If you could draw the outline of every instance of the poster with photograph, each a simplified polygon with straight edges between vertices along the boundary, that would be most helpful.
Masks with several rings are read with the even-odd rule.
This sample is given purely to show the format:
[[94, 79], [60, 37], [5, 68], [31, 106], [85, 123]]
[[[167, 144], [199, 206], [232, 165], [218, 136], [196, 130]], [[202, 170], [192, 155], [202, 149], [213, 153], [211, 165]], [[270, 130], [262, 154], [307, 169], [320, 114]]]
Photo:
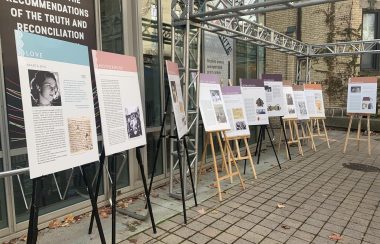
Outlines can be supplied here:
[[106, 52], [100, 51], [92, 50], [93, 59], [98, 95], [102, 129], [105, 152], [107, 156], [146, 144], [146, 140], [144, 120], [142, 106], [136, 61], [135, 57]]
[[305, 84], [304, 87], [305, 96], [307, 104], [309, 116], [311, 118], [325, 118], [325, 112], [323, 98], [322, 90], [322, 86], [319, 84]]
[[231, 130], [230, 125], [227, 117], [226, 110], [220, 87], [219, 78], [217, 75], [207, 74], [200, 74], [200, 87], [199, 104], [203, 123], [206, 131], [210, 131]]
[[246, 111], [247, 120], [249, 125], [262, 125], [269, 124], [268, 114], [267, 110], [267, 106], [266, 95], [264, 87], [264, 81], [261, 79], [240, 79], [241, 90], [244, 102], [244, 106]]
[[226, 86], [222, 88], [222, 93], [227, 112], [227, 116], [230, 123], [231, 130], [226, 132], [226, 136], [230, 138], [234, 137], [245, 136], [250, 136], [250, 132], [248, 123], [244, 106], [244, 103], [242, 95], [240, 86]]
[[283, 82], [284, 87], [283, 88], [284, 99], [286, 107], [286, 109], [284, 119], [297, 119], [297, 115], [296, 110], [294, 95], [292, 86], [292, 82], [288, 80], [287, 80]]
[[15, 30], [19, 74], [24, 115], [28, 158], [31, 178], [34, 178], [68, 169], [98, 160], [98, 151], [95, 118], [88, 50], [86, 46], [71, 43]]
[[262, 78], [264, 81], [264, 86], [266, 94], [267, 106], [268, 116], [270, 117], [283, 116], [287, 113], [286, 112], [283, 95], [283, 88], [282, 75], [278, 74], [264, 74], [263, 73]]
[[349, 81], [348, 87], [347, 106], [347, 113], [372, 114], [376, 114], [377, 90], [377, 77], [352, 77]]
[[177, 63], [166, 61], [167, 73], [168, 75], [169, 87], [172, 100], [172, 104], [178, 135], [178, 137], [181, 138], [187, 133], [188, 129], [187, 125], [187, 121], [184, 102], [183, 97], [182, 88], [180, 82], [179, 71]]
[[297, 118], [300, 120], [306, 120], [310, 118], [308, 112], [306, 99], [303, 86], [301, 85], [294, 85], [292, 86], [293, 90], [294, 98], [296, 108]]

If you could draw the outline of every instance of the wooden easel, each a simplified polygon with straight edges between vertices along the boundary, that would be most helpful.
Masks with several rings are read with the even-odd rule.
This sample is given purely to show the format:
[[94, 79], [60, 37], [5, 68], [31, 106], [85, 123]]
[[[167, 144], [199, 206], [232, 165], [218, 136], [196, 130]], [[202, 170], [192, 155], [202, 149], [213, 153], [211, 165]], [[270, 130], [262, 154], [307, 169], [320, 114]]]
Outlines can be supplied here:
[[[227, 140], [233, 143], [234, 143], [236, 152], [234, 153], [235, 152], [230, 153], [230, 152], [226, 147], [227, 147], [227, 143], [225, 143], [225, 150], [227, 151], [227, 156], [228, 164], [230, 172], [232, 172], [232, 168], [231, 163], [234, 159], [236, 161], [245, 160], [249, 160], [252, 170], [254, 179], [257, 179], [256, 171], [254, 165], [253, 159], [250, 150], [248, 142], [248, 136], [240, 136], [236, 137], [229, 137], [224, 139]], [[241, 153], [239, 141], [243, 141], [246, 152], [246, 156], [242, 156]], [[231, 177], [230, 176], [231, 183], [233, 182], [233, 178]]]
[[[360, 141], [367, 141], [368, 150], [368, 154], [371, 155], [371, 151], [370, 130], [370, 114], [350, 114], [349, 127], [348, 125], [347, 133], [345, 141], [343, 153], [345, 153], [347, 148], [348, 142], [348, 140], [356, 140], [357, 142], [357, 149], [359, 150], [360, 145]], [[363, 116], [367, 116], [367, 128], [368, 134], [367, 139], [362, 139], [360, 138], [361, 128], [361, 124]], [[359, 115], [358, 129], [356, 137], [351, 138], [350, 135], [351, 128], [353, 119], [355, 115]]]
[[316, 150], [316, 146], [314, 140], [313, 134], [310, 127], [309, 122], [310, 124], [310, 119], [308, 120], [306, 120], [306, 126], [307, 132], [306, 132], [302, 122], [303, 122], [302, 120], [300, 124], [301, 128], [302, 136], [298, 138], [301, 140], [303, 140], [305, 139], [309, 141], [310, 139], [311, 143], [311, 147], [315, 152]]
[[[320, 137], [325, 139], [323, 140], [326, 140], [327, 145], [330, 150], [330, 145], [328, 136], [325, 124], [325, 120], [324, 116], [323, 118], [320, 117], [316, 118], [312, 117], [311, 119], [310, 117], [310, 127], [314, 138], [315, 137]], [[317, 128], [317, 133], [315, 134], [313, 133], [314, 127], [315, 125]], [[323, 132], [321, 132], [321, 130], [320, 121], [321, 121], [323, 129]]]
[[[300, 139], [297, 123], [297, 119], [288, 119], [284, 118], [284, 126], [285, 134], [287, 134], [286, 131], [286, 127], [287, 125], [289, 129], [289, 133], [290, 137], [288, 135], [288, 143], [289, 145], [293, 144], [297, 144], [298, 146], [299, 154], [303, 156], [303, 151]], [[281, 133], [280, 133], [278, 149], [278, 153], [280, 151], [281, 147], [281, 142], [282, 138], [281, 137]], [[290, 159], [289, 154], [289, 152], [287, 152], [287, 158]]]
[[[201, 162], [199, 169], [199, 174], [198, 180], [200, 179], [204, 164], [205, 164], [208, 144], [210, 143], [213, 160], [215, 174], [217, 187], [218, 188], [219, 200], [222, 201], [222, 192], [220, 184], [220, 181], [227, 179], [231, 179], [233, 176], [238, 175], [242, 188], [245, 189], [245, 186], [238, 167], [235, 159], [232, 156], [232, 161], [237, 171], [234, 172], [228, 168], [226, 161], [226, 156], [222, 142], [220, 133], [225, 139], [226, 137], [225, 131], [211, 131], [206, 133], [206, 139], [204, 144]], [[223, 166], [226, 171], [226, 175], [219, 177], [218, 166], [215, 151], [214, 144], [213, 135], [216, 135], [221, 153], [222, 160]], [[233, 154], [231, 147], [229, 143], [229, 140], [225, 140], [226, 148], [228, 153]]]

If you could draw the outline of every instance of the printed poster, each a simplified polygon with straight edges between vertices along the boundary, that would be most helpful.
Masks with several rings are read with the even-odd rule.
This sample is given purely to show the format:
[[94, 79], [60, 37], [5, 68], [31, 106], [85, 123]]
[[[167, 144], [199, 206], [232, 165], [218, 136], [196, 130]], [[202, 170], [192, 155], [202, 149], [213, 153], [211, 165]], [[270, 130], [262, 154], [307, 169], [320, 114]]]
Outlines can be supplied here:
[[263, 74], [262, 77], [264, 81], [265, 90], [266, 94], [267, 105], [267, 109], [269, 117], [283, 116], [287, 113], [286, 112], [283, 95], [283, 88], [282, 75], [274, 74]]
[[284, 85], [283, 90], [286, 108], [286, 113], [284, 117], [284, 119], [297, 119], [297, 115], [296, 110], [295, 100], [291, 81], [284, 81]]
[[347, 106], [347, 113], [353, 113], [376, 114], [377, 89], [377, 77], [352, 77], [349, 81], [348, 87]]
[[139, 82], [136, 61], [135, 57], [123, 55], [100, 51], [92, 50], [93, 59], [98, 95], [102, 129], [105, 152], [107, 156], [146, 144], [146, 137]]
[[309, 115], [307, 107], [306, 99], [303, 86], [301, 85], [294, 85], [292, 86], [293, 88], [294, 97], [296, 108], [297, 118], [300, 120], [306, 120], [310, 118]]
[[325, 118], [324, 102], [323, 101], [322, 86], [319, 84], [306, 84], [304, 85], [304, 89], [308, 110], [309, 116], [312, 118]]
[[28, 158], [31, 178], [34, 178], [68, 169], [98, 160], [98, 151], [95, 118], [88, 50], [86, 46], [71, 43], [15, 30], [17, 53], [21, 93], [24, 115]]
[[185, 110], [185, 106], [183, 98], [182, 88], [180, 82], [179, 71], [177, 63], [166, 61], [166, 65], [167, 69], [168, 77], [170, 92], [172, 100], [172, 104], [176, 125], [179, 138], [182, 138], [188, 131], [186, 114]]
[[199, 104], [203, 123], [205, 127], [205, 131], [211, 131], [230, 130], [230, 124], [228, 120], [225, 106], [222, 94], [218, 76], [209, 74], [200, 74], [200, 87]]
[[240, 86], [226, 86], [222, 88], [222, 93], [226, 108], [227, 112], [227, 116], [230, 123], [231, 130], [226, 132], [226, 136], [229, 138], [236, 137], [245, 136], [249, 137], [250, 135], [249, 125], [248, 124], [242, 95]]
[[241, 90], [244, 102], [244, 105], [249, 126], [250, 125], [264, 125], [269, 124], [268, 114], [267, 110], [267, 106], [266, 95], [264, 87], [264, 81], [261, 79], [240, 79]]

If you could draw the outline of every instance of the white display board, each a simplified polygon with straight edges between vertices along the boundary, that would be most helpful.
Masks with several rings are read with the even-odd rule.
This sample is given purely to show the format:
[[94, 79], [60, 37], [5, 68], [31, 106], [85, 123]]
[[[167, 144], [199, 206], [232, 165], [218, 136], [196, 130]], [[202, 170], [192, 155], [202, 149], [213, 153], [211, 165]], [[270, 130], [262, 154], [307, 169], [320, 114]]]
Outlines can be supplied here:
[[291, 81], [284, 81], [284, 85], [283, 89], [284, 99], [286, 106], [286, 113], [284, 117], [282, 118], [287, 119], [297, 119], [297, 115], [296, 108], [295, 100], [292, 86]]
[[178, 66], [175, 62], [166, 61], [167, 72], [168, 76], [169, 86], [170, 91], [172, 100], [172, 104], [178, 135], [178, 137], [181, 138], [186, 134], [188, 130], [185, 110], [185, 106], [183, 98], [182, 88], [180, 82], [179, 71]]
[[306, 99], [303, 86], [301, 85], [293, 85], [292, 87], [293, 89], [294, 97], [296, 108], [297, 118], [300, 120], [306, 120], [310, 118], [308, 112], [307, 106]]
[[98, 151], [95, 118], [88, 50], [86, 46], [71, 43], [24, 32], [15, 31], [18, 64], [24, 117], [30, 177], [35, 178], [90, 163], [99, 160]]
[[347, 113], [371, 114], [376, 114], [377, 90], [377, 77], [354, 77], [349, 80], [348, 88], [347, 105]]
[[100, 51], [92, 50], [93, 59], [96, 81], [101, 119], [102, 130], [105, 152], [106, 156], [141, 146], [146, 144], [146, 140], [145, 127], [142, 106], [140, 89], [136, 61], [135, 57]]
[[307, 105], [309, 116], [311, 118], [325, 118], [325, 113], [323, 97], [322, 90], [322, 86], [319, 84], [304, 84], [304, 89]]
[[227, 116], [230, 123], [231, 130], [227, 131], [226, 134], [227, 138], [239, 137], [242, 136], [249, 137], [250, 133], [249, 126], [247, 120], [245, 108], [240, 86], [226, 86], [222, 88], [222, 93], [226, 108], [227, 112]]
[[251, 125], [265, 125], [270, 123], [268, 117], [266, 95], [264, 87], [264, 81], [261, 79], [240, 79], [240, 82], [242, 94], [244, 100], [244, 104], [247, 116], [248, 124]]
[[200, 87], [199, 104], [203, 123], [206, 131], [211, 131], [230, 130], [230, 124], [228, 120], [225, 106], [222, 94], [218, 76], [216, 75], [204, 74], [200, 74]]
[[283, 93], [283, 86], [282, 77], [281, 75], [273, 74], [263, 74], [262, 77], [264, 81], [264, 86], [266, 94], [267, 108], [268, 113], [269, 117], [276, 117], [283, 116], [286, 114], [286, 110], [284, 102]]

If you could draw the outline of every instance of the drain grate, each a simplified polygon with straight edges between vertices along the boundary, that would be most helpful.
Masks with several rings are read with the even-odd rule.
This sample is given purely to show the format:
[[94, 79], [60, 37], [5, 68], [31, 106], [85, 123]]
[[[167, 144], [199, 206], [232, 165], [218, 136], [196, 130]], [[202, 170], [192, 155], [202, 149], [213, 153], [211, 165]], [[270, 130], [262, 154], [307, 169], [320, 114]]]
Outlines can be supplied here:
[[369, 165], [362, 164], [356, 163], [343, 163], [342, 165], [346, 168], [353, 170], [355, 170], [365, 172], [380, 172], [380, 169], [377, 167]]

